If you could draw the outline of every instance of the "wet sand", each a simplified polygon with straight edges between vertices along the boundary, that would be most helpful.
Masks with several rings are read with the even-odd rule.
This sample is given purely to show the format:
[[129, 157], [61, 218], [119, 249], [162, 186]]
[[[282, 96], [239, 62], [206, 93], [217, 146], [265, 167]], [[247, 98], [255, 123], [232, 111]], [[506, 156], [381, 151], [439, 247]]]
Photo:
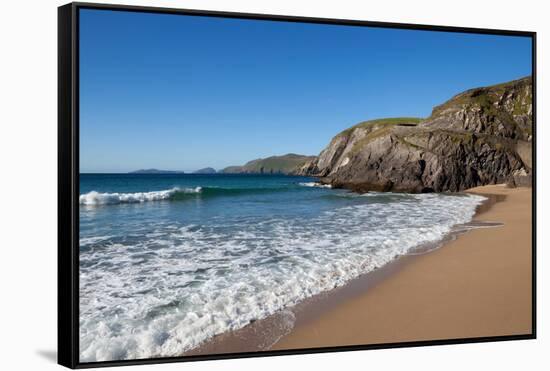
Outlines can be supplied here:
[[[482, 227], [451, 237], [440, 249], [418, 249], [416, 254], [401, 257], [388, 265], [355, 280], [344, 286], [306, 300], [295, 307], [249, 325], [239, 330], [222, 334], [185, 355], [227, 353], [368, 344], [526, 334], [531, 332], [532, 319], [531, 296], [531, 188], [510, 188], [498, 185], [473, 188], [469, 192], [486, 195], [490, 200], [478, 209], [473, 224], [480, 223]], [[497, 222], [503, 225], [491, 227], [484, 222]]]

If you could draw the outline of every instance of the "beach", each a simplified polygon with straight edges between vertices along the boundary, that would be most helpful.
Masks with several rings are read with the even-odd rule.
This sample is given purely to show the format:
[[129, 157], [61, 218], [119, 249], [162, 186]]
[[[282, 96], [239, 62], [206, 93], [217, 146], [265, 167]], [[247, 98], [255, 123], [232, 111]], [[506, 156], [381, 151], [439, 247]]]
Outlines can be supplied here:
[[489, 200], [478, 208], [473, 223], [496, 222], [502, 225], [475, 228], [455, 236], [436, 249], [404, 256], [341, 287], [305, 300], [287, 311], [253, 323], [239, 330], [222, 334], [185, 354], [189, 355], [267, 350], [278, 350], [389, 343], [415, 341], [529, 334], [532, 326], [532, 283], [531, 188], [509, 188], [503, 185], [491, 185], [471, 189], [466, 192], [487, 196]]
[[361, 294], [342, 303], [334, 308], [311, 319], [306, 319], [274, 345], [271, 349], [285, 349], [399, 342], [426, 340], [529, 334], [532, 329], [532, 281], [531, 188], [509, 188], [498, 185], [472, 188], [468, 192], [484, 195], [488, 194], [506, 196], [487, 210], [477, 214], [474, 220], [503, 222], [501, 227], [475, 229], [461, 235], [441, 248], [410, 260], [396, 272]]
[[155, 356], [232, 353], [506, 335], [530, 334], [531, 320], [531, 189], [486, 186], [459, 193], [412, 193], [372, 192], [362, 194], [320, 186], [311, 178], [295, 176], [102, 174], [81, 176], [80, 217], [80, 273], [81, 361], [140, 358]]

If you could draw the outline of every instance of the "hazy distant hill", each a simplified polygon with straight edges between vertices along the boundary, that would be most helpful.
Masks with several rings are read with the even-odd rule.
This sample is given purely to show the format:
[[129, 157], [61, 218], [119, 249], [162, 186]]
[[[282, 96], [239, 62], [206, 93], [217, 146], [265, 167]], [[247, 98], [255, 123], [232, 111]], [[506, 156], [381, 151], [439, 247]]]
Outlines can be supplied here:
[[142, 169], [134, 171], [128, 173], [133, 174], [184, 174], [184, 172], [182, 171], [158, 170], [160, 169]]
[[215, 174], [217, 173], [215, 169], [211, 167], [207, 167], [205, 168], [204, 168], [197, 170], [192, 173], [196, 174]]
[[293, 174], [299, 171], [304, 165], [312, 161], [317, 157], [313, 156], [306, 156], [291, 153], [281, 156], [274, 156], [253, 160], [242, 166], [233, 166], [227, 167], [220, 172], [224, 173], [268, 174]]

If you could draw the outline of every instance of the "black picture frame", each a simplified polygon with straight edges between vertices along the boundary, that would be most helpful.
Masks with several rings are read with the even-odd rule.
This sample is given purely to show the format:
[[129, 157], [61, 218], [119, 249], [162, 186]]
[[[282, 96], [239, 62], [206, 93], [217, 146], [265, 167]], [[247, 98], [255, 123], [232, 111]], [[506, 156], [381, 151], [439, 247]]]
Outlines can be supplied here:
[[522, 335], [498, 336], [405, 342], [351, 346], [346, 346], [223, 354], [218, 354], [83, 363], [79, 362], [79, 143], [79, 9], [88, 9], [185, 15], [197, 15], [209, 17], [247, 19], [370, 27], [467, 33], [517, 36], [530, 37], [532, 44], [533, 112], [533, 130], [532, 149], [533, 169], [536, 169], [536, 38], [536, 32], [475, 28], [452, 27], [437, 25], [427, 25], [321, 18], [212, 11], [87, 3], [71, 3], [58, 8], [58, 363], [69, 368], [82, 368], [178, 362], [315, 353], [439, 345], [536, 339], [536, 170], [533, 172], [532, 193], [532, 333]]

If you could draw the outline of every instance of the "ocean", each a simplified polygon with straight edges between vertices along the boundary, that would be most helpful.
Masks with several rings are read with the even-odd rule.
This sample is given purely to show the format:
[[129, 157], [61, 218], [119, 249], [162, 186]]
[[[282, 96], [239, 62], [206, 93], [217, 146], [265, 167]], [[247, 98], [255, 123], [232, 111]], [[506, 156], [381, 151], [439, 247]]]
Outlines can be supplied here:
[[317, 184], [314, 178], [270, 175], [118, 174], [80, 174], [80, 362], [178, 356], [217, 334], [237, 329], [289, 307], [308, 297], [330, 290], [383, 265], [421, 245], [441, 240], [456, 226], [470, 221], [484, 197], [464, 194], [421, 194], [369, 193], [361, 195]]

